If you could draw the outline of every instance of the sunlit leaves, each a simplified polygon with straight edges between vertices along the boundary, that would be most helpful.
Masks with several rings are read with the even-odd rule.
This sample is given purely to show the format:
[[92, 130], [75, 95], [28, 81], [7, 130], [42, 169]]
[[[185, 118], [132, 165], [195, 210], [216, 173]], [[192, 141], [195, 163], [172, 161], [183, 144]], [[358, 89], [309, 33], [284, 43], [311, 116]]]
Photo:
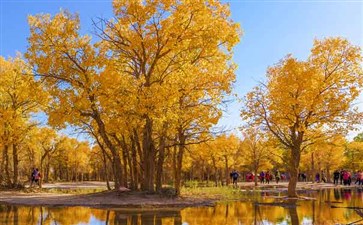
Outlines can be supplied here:
[[243, 118], [255, 123], [263, 125], [270, 130], [287, 146], [293, 145], [290, 135], [295, 132], [305, 133], [304, 141], [313, 136], [315, 130], [322, 129], [326, 132], [340, 128], [342, 133], [352, 127], [348, 126], [353, 123], [357, 123], [357, 113], [352, 107], [352, 103], [357, 97], [362, 86], [363, 75], [361, 65], [362, 59], [359, 48], [350, 44], [347, 40], [339, 38], [329, 38], [322, 40], [316, 40], [312, 49], [310, 57], [305, 61], [301, 61], [289, 55], [278, 63], [267, 70], [267, 83], [258, 87], [247, 95], [246, 106], [241, 114]]

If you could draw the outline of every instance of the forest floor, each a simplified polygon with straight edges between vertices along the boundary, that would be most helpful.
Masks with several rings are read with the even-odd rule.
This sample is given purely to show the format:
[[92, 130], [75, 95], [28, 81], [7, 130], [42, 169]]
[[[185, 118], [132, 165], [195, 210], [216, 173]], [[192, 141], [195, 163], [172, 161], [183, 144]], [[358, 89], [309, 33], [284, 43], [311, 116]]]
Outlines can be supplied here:
[[[216, 201], [243, 200], [253, 198], [252, 192], [260, 196], [261, 192], [266, 193], [262, 196], [283, 196], [287, 189], [287, 182], [265, 184], [261, 184], [257, 187], [254, 187], [254, 183], [250, 182], [242, 182], [238, 183], [238, 188], [232, 188], [232, 186], [224, 187], [205, 187], [183, 188], [181, 197], [175, 198], [164, 196], [157, 194], [148, 194], [143, 192], [121, 191], [107, 191], [103, 182], [80, 182], [76, 183], [62, 183], [44, 184], [42, 189], [38, 188], [28, 188], [17, 191], [4, 190], [0, 191], [0, 204], [25, 205], [34, 206], [38, 205], [47, 206], [84, 206], [100, 208], [106, 208], [121, 207], [130, 208], [158, 208], [173, 207], [206, 206], [213, 205]], [[331, 188], [357, 188], [358, 186], [354, 185], [350, 186], [336, 185], [329, 183], [321, 183], [299, 182], [297, 188], [301, 194], [305, 191], [313, 191]]]

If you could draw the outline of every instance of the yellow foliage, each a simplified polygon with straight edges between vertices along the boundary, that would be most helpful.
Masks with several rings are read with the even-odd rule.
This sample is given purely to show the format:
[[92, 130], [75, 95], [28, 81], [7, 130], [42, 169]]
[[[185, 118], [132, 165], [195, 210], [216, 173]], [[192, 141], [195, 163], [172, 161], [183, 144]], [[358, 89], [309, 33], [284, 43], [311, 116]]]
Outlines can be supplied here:
[[352, 108], [352, 102], [356, 99], [363, 84], [361, 62], [362, 64], [362, 57], [360, 53], [360, 48], [352, 45], [347, 40], [340, 38], [329, 38], [322, 40], [316, 40], [312, 49], [309, 58], [305, 61], [300, 61], [289, 55], [278, 63], [267, 70], [267, 84], [255, 89], [247, 95], [246, 106], [242, 111], [241, 116], [245, 119], [264, 126], [283, 144], [290, 149], [295, 145], [297, 141], [304, 146], [309, 144], [313, 140], [320, 137], [320, 129], [326, 132], [335, 131], [344, 132], [350, 129], [352, 124], [357, 123], [357, 116], [361, 116]]

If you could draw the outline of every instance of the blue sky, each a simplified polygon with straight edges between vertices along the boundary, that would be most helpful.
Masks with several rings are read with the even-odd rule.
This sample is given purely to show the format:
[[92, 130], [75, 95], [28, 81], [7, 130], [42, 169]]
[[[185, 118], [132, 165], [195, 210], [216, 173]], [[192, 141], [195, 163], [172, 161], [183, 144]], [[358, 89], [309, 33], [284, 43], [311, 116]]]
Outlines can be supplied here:
[[[341, 36], [346, 38], [356, 45], [363, 46], [363, 1], [312, 1], [297, 1], [293, 0], [287, 1], [251, 1], [233, 0], [223, 2], [229, 2], [231, 8], [233, 20], [241, 24], [244, 33], [239, 44], [235, 49], [234, 61], [238, 64], [237, 79], [233, 90], [242, 98], [259, 81], [263, 80], [267, 67], [277, 62], [286, 55], [290, 53], [303, 60], [308, 56], [314, 39], [335, 36]], [[15, 55], [16, 51], [25, 52], [27, 45], [27, 38], [29, 34], [29, 29], [27, 23], [27, 15], [42, 13], [56, 14], [61, 8], [80, 13], [82, 33], [89, 33], [93, 31], [92, 24], [92, 18], [101, 17], [111, 18], [112, 14], [111, 0], [69, 0], [65, 1], [59, 0], [48, 1], [40, 0], [0, 0], [0, 55], [7, 57]], [[240, 104], [235, 100], [229, 107], [219, 124], [231, 129], [236, 128], [242, 123], [239, 114]], [[363, 110], [363, 103], [359, 103], [362, 110]], [[358, 101], [363, 102], [363, 97]]]

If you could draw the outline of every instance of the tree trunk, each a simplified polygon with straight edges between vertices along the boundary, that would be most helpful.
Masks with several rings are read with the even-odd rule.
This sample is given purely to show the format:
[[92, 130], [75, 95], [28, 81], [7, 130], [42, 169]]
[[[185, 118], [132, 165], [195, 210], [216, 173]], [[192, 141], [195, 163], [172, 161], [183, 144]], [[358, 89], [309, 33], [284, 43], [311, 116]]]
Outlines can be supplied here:
[[39, 172], [41, 177], [40, 176], [38, 183], [39, 181], [39, 187], [42, 188], [42, 179], [43, 181], [42, 177], [44, 176], [43, 173], [43, 162], [44, 158], [42, 156], [40, 164], [40, 171], [37, 172]]
[[137, 145], [136, 141], [139, 141], [135, 138], [134, 134], [131, 139], [132, 144], [131, 147], [131, 162], [132, 168], [129, 169], [132, 171], [132, 174], [133, 177], [131, 187], [133, 190], [138, 190], [139, 177], [138, 170], [137, 153]]
[[228, 186], [230, 182], [229, 170], [228, 159], [227, 155], [224, 156], [225, 162], [225, 172], [226, 186]]
[[165, 158], [165, 136], [162, 136], [160, 139], [159, 149], [158, 152], [159, 152], [157, 165], [156, 174], [156, 191], [160, 191], [162, 187], [162, 182], [163, 166]]
[[255, 165], [254, 172], [255, 173], [254, 180], [255, 186], [258, 186], [258, 169]]
[[8, 149], [9, 151], [9, 147], [10, 146], [6, 145], [4, 147], [5, 156], [4, 154], [5, 164], [5, 175], [6, 175], [5, 179], [8, 186], [10, 186], [12, 182], [11, 183], [10, 172], [9, 156]]
[[113, 135], [114, 138], [121, 147], [122, 151], [123, 169], [123, 180], [122, 184], [123, 186], [128, 188], [128, 172], [127, 168], [128, 164], [128, 159], [129, 149], [124, 136], [123, 134], [121, 139], [116, 136], [118, 135]]
[[316, 182], [315, 181], [315, 167], [314, 158], [314, 154], [312, 151], [311, 156], [311, 164], [312, 168], [311, 169], [311, 173], [312, 183]]
[[[136, 180], [137, 185], [137, 189], [139, 189], [139, 184], [141, 180], [142, 182], [144, 175], [144, 164], [142, 163], [143, 155], [142, 148], [140, 142], [139, 136], [136, 129], [133, 130], [135, 142], [137, 151], [133, 153], [134, 167], [136, 168], [135, 171], [137, 178], [137, 182]], [[139, 162], [141, 163], [138, 163], [138, 156], [139, 158]], [[137, 168], [139, 168], [138, 165], [140, 165], [140, 169]]]
[[176, 187], [175, 183], [176, 185], [177, 169], [177, 164], [176, 160], [177, 161], [176, 157], [177, 151], [177, 147], [176, 144], [173, 148], [172, 158], [173, 174], [174, 183], [174, 187]]
[[330, 183], [331, 181], [330, 167], [329, 165], [326, 170], [327, 176], [327, 182]]
[[127, 187], [133, 190], [135, 190], [136, 185], [135, 184], [135, 177], [134, 168], [132, 164], [132, 160], [130, 152], [131, 152], [134, 144], [131, 139], [131, 146], [130, 151], [126, 151], [125, 154], [126, 152], [126, 158], [129, 172], [129, 175], [130, 185]]
[[126, 152], [128, 152], [127, 149], [125, 149], [122, 151], [123, 161], [123, 165], [124, 169], [123, 167], [124, 171], [123, 173], [124, 175], [123, 186], [127, 188], [128, 188], [128, 172], [127, 168], [128, 164], [127, 161], [127, 157]]
[[111, 141], [108, 135], [107, 134], [104, 122], [102, 120], [100, 115], [97, 110], [93, 109], [94, 114], [93, 117], [95, 120], [97, 124], [98, 128], [98, 132], [103, 141], [103, 142], [108, 148], [111, 152], [113, 158], [114, 168], [114, 173], [115, 189], [117, 189], [118, 190], [123, 182], [121, 159], [120, 158], [118, 149], [116, 147]]
[[156, 190], [159, 191], [161, 190], [162, 186], [162, 181], [163, 169], [165, 158], [166, 139], [166, 134], [168, 126], [168, 124], [167, 123], [163, 123], [163, 127], [159, 141], [158, 154], [157, 168], [156, 173]]
[[300, 159], [300, 145], [296, 145], [298, 146], [293, 146], [295, 147], [291, 149], [291, 155], [289, 165], [290, 180], [288, 186], [288, 197], [293, 198], [299, 197], [298, 196], [296, 190], [297, 183], [298, 179], [298, 174]]
[[151, 192], [155, 192], [154, 182], [155, 164], [155, 151], [152, 138], [152, 121], [147, 115], [143, 131], [143, 141], [142, 145], [143, 151], [143, 169], [144, 167], [143, 176], [144, 174], [143, 181], [143, 190], [146, 191]]
[[212, 156], [212, 160], [215, 176], [215, 185], [217, 188], [218, 184], [218, 173], [216, 165], [216, 161], [214, 157], [215, 156]]
[[50, 155], [48, 155], [47, 160], [46, 167], [46, 171], [45, 176], [44, 179], [45, 177], [45, 182], [48, 183], [49, 181], [50, 167]]
[[43, 148], [43, 149], [45, 152], [45, 153], [41, 155], [40, 166], [40, 172], [39, 170], [41, 177], [39, 180], [39, 184], [40, 188], [42, 187], [42, 183], [44, 176], [45, 172], [44, 174], [44, 162], [46, 158], [50, 152], [52, 150], [48, 149]]
[[18, 163], [19, 165], [18, 152], [17, 145], [15, 144], [12, 145], [13, 155], [13, 187], [16, 187], [18, 183]]
[[222, 178], [223, 176], [223, 169], [221, 168], [217, 171], [219, 171], [219, 178], [221, 182], [221, 186], [224, 186], [224, 183]]
[[123, 183], [123, 176], [122, 172], [123, 172], [120, 155], [119, 156], [118, 152], [112, 152], [113, 161], [114, 175], [115, 189], [118, 190], [121, 186]]
[[66, 181], [70, 181], [69, 176], [70, 178], [69, 173], [69, 169], [67, 167], [66, 172]]
[[180, 195], [181, 183], [182, 167], [183, 155], [185, 150], [185, 141], [185, 137], [183, 137], [184, 140], [181, 142], [184, 142], [183, 144], [181, 143], [180, 143], [178, 147], [178, 151], [176, 155], [176, 171], [175, 176], [176, 174], [175, 181], [175, 185], [176, 195], [178, 196]]
[[61, 165], [59, 162], [58, 167], [58, 172], [59, 180], [63, 180], [64, 179]]
[[298, 197], [296, 190], [298, 174], [298, 169], [296, 168], [291, 168], [290, 166], [290, 180], [288, 186], [288, 197], [289, 197], [293, 198]]
[[2, 185], [5, 179], [5, 177], [3, 171], [5, 171], [5, 158], [7, 153], [6, 150], [5, 145], [2, 150], [2, 155], [0, 167], [0, 186]]
[[[111, 157], [106, 151], [105, 147], [101, 141], [100, 141], [98, 136], [97, 135], [93, 133], [93, 135], [95, 138], [100, 148], [102, 153], [103, 165], [105, 176], [106, 183], [108, 191], [109, 190], [111, 190], [111, 188], [109, 180], [110, 180], [108, 167], [107, 160], [108, 158], [109, 162], [112, 162], [112, 171], [114, 171], [114, 167], [113, 162]], [[101, 180], [100, 177], [100, 172], [101, 171], [97, 170], [98, 172], [95, 173], [95, 179], [97, 180]]]

